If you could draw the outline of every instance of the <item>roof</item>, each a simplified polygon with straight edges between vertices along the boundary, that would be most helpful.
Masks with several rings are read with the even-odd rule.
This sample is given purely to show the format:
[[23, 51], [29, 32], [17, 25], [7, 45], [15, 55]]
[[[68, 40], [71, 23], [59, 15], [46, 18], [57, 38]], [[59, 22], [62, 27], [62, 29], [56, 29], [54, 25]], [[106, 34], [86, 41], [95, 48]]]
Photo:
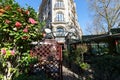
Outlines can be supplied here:
[[113, 34], [120, 33], [120, 28], [114, 28], [109, 31]]
[[95, 35], [83, 36], [83, 42], [107, 42], [111, 40], [116, 39], [116, 40], [119, 39], [120, 41], [120, 33], [115, 33], [117, 34], [110, 34], [112, 35], [107, 34], [99, 35]]

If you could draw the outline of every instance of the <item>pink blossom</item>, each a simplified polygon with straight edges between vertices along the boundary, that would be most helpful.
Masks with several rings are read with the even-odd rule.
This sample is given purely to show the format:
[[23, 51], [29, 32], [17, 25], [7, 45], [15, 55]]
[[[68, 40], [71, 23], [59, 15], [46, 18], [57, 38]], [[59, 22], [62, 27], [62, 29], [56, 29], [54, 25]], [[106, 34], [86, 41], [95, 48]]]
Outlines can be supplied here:
[[1, 50], [1, 53], [5, 55], [6, 53], [6, 51], [3, 47]]
[[26, 29], [25, 27], [23, 30], [24, 33], [27, 33], [28, 31], [27, 27]]
[[29, 18], [29, 22], [32, 24], [36, 24], [37, 23], [33, 18]]
[[11, 55], [15, 55], [15, 51], [13, 50], [11, 50]]
[[8, 5], [4, 7], [6, 8], [5, 9], [6, 11], [11, 9], [11, 7], [12, 6]]
[[30, 14], [29, 10], [26, 10], [25, 12], [28, 16]]
[[33, 52], [34, 51], [30, 50], [30, 56], [33, 57]]
[[19, 28], [23, 25], [19, 22], [16, 22], [15, 25], [18, 29]]
[[7, 19], [6, 18], [5, 23], [9, 24], [11, 22]]
[[23, 36], [22, 39], [24, 40], [26, 40], [30, 37], [26, 36]]

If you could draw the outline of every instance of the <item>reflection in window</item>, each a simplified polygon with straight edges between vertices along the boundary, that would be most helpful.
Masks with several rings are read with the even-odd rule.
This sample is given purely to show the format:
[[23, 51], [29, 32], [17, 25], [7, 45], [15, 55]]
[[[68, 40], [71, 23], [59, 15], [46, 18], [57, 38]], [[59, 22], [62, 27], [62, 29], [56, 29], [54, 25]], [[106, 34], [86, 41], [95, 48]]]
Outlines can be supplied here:
[[57, 30], [56, 36], [64, 36], [65, 34], [64, 29], [60, 27], [58, 27]]
[[102, 43], [96, 44], [98, 43], [92, 43], [91, 46], [92, 54], [97, 55], [99, 55], [108, 54], [109, 50], [108, 45], [108, 43]]
[[64, 32], [64, 29], [60, 27], [58, 27], [57, 30], [57, 32]]

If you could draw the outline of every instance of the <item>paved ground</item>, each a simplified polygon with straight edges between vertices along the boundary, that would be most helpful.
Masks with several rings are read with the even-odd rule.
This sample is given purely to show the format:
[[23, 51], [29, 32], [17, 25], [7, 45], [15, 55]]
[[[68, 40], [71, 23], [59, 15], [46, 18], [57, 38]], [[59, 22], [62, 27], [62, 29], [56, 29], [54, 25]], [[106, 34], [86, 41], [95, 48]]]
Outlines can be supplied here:
[[78, 75], [70, 70], [64, 66], [62, 67], [63, 71], [63, 80], [80, 80]]

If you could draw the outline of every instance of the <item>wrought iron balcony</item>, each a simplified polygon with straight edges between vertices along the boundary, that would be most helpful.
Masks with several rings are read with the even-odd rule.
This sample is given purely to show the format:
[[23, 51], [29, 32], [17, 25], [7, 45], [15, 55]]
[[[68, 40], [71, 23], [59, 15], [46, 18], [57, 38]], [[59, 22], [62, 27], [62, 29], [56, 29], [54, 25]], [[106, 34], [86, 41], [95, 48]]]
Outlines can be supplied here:
[[57, 37], [65, 37], [66, 36], [68, 32], [66, 31], [56, 31], [58, 32], [53, 32], [54, 36]]
[[56, 18], [55, 17], [54, 22], [59, 23], [65, 23], [65, 18]]

